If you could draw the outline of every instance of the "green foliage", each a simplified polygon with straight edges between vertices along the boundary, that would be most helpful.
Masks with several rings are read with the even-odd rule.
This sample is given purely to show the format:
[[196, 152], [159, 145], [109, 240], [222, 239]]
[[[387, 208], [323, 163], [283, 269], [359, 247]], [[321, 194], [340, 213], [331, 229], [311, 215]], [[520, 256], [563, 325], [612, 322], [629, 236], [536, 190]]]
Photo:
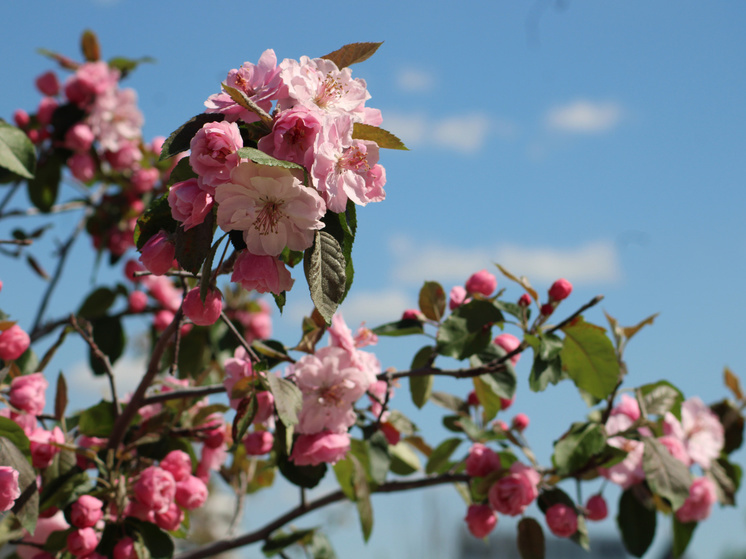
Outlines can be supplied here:
[[667, 381], [663, 380], [655, 383], [652, 383], [641, 386], [638, 390], [640, 408], [645, 411], [647, 415], [665, 415], [666, 412], [672, 412], [677, 418], [681, 419], [681, 405], [684, 400], [683, 394], [673, 385]]
[[114, 406], [112, 402], [102, 400], [97, 404], [83, 411], [80, 415], [78, 423], [78, 428], [81, 434], [91, 437], [105, 437], [109, 435], [113, 427], [115, 418], [114, 413]]
[[426, 474], [442, 473], [450, 468], [452, 464], [450, 457], [460, 445], [464, 441], [459, 438], [450, 438], [441, 442], [433, 451], [429, 458], [425, 468]]
[[165, 195], [153, 201], [142, 215], [138, 218], [134, 234], [134, 241], [138, 250], [142, 250], [143, 247], [151, 237], [157, 234], [162, 230], [174, 234], [179, 224], [172, 218], [170, 206]]
[[594, 455], [602, 452], [606, 445], [606, 437], [602, 426], [597, 423], [574, 423], [568, 432], [559, 440], [555, 442], [552, 460], [558, 474], [562, 476], [570, 475], [588, 463]]
[[315, 234], [313, 245], [304, 252], [304, 270], [311, 296], [316, 308], [328, 325], [331, 323], [332, 317], [345, 295], [346, 291], [346, 262], [339, 242], [331, 235], [323, 230]]
[[305, 169], [300, 165], [293, 162], [277, 159], [255, 148], [249, 147], [243, 147], [236, 152], [241, 159], [248, 159], [257, 164], [273, 167], [279, 167], [291, 170], [297, 170], [302, 171]]
[[602, 328], [584, 321], [580, 316], [562, 329], [566, 337], [561, 353], [562, 367], [578, 388], [586, 391], [597, 398], [604, 399], [615, 389], [620, 379], [620, 368], [614, 347]]
[[673, 457], [666, 447], [656, 439], [649, 437], [643, 437], [644, 446], [643, 463], [643, 468], [647, 482], [653, 492], [668, 500], [674, 510], [678, 510], [683, 504], [689, 495], [689, 488], [692, 482], [691, 474], [688, 468], [679, 460]]
[[696, 522], [686, 523], [682, 523], [674, 516], [672, 520], [673, 524], [673, 547], [672, 552], [674, 557], [681, 557], [684, 553], [690, 542], [697, 524]]
[[214, 212], [208, 212], [202, 223], [185, 231], [183, 226], [176, 227], [176, 258], [180, 266], [195, 275], [200, 272], [203, 263], [210, 252], [214, 233], [216, 225]]
[[78, 316], [88, 319], [99, 317], [105, 314], [114, 303], [118, 294], [117, 291], [104, 287], [100, 287], [91, 292], [86, 298], [80, 307], [77, 313]]
[[444, 320], [438, 331], [437, 337], [438, 345], [437, 350], [439, 354], [458, 359], [465, 359], [484, 350], [491, 341], [491, 325], [503, 321], [502, 313], [491, 302], [482, 300], [474, 300], [458, 307]]
[[556, 384], [561, 380], [566, 377], [562, 369], [561, 353], [564, 341], [554, 334], [542, 334], [538, 337], [526, 334], [525, 339], [534, 351], [534, 359], [531, 372], [529, 378], [529, 386], [532, 391], [537, 392], [545, 390], [549, 383]]
[[419, 320], [413, 319], [404, 319], [384, 324], [372, 329], [372, 332], [379, 336], [388, 336], [392, 337], [405, 336], [415, 334], [420, 334], [424, 333], [423, 325]]
[[420, 309], [425, 317], [436, 322], [440, 322], [445, 313], [446, 303], [446, 295], [444, 289], [438, 282], [426, 281], [420, 291], [418, 300]]
[[655, 509], [647, 506], [640, 502], [634, 493], [634, 487], [624, 491], [620, 498], [617, 521], [625, 547], [629, 553], [635, 557], [642, 557], [651, 545], [655, 535], [656, 527], [656, 513]]
[[[95, 319], [91, 322], [92, 326], [93, 340], [104, 355], [108, 356], [109, 362], [113, 365], [123, 353], [126, 345], [126, 338], [124, 329], [120, 318], [113, 316], [103, 316]], [[95, 375], [102, 375], [106, 374], [106, 367], [98, 357], [94, 353], [93, 349], [89, 348], [89, 363]]]
[[286, 426], [290, 427], [298, 423], [298, 415], [300, 412], [302, 404], [302, 394], [296, 385], [287, 380], [269, 373], [266, 377], [273, 395], [277, 412], [281, 422]]
[[33, 205], [42, 212], [49, 212], [56, 201], [58, 194], [60, 180], [61, 180], [63, 160], [58, 155], [52, 154], [40, 160], [37, 165], [35, 175], [27, 184], [29, 198]]
[[268, 557], [274, 556], [278, 554], [288, 547], [304, 540], [306, 540], [313, 535], [316, 529], [308, 529], [304, 530], [295, 530], [289, 533], [285, 533], [281, 532], [268, 538], [262, 548], [264, 555]]
[[31, 179], [34, 177], [36, 168], [36, 152], [33, 144], [29, 139], [25, 132], [9, 124], [0, 118], [0, 167], [8, 170], [19, 177], [25, 179]]

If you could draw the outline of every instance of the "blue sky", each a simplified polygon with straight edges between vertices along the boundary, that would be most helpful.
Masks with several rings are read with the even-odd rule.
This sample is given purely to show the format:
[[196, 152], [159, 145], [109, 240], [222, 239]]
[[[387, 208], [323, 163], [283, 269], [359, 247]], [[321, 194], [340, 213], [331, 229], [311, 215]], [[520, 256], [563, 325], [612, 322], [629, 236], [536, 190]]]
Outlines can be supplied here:
[[[743, 315], [746, 305], [746, 229], [743, 222], [746, 132], [745, 4], [726, 2], [523, 1], [464, 2], [440, 8], [421, 1], [283, 3], [281, 7], [227, 0], [218, 4], [124, 0], [46, 1], [5, 5], [0, 116], [9, 120], [17, 106], [33, 110], [39, 98], [32, 80], [52, 65], [34, 51], [39, 46], [77, 57], [80, 32], [87, 27], [98, 33], [104, 56], [154, 56], [158, 63], [140, 67], [125, 85], [136, 88], [146, 121], [144, 136], [166, 135], [203, 109], [204, 98], [217, 91], [227, 71], [273, 47], [280, 59], [322, 55], [352, 41], [386, 41], [374, 58], [352, 68], [354, 77], [364, 77], [373, 96], [368, 104], [383, 110], [383, 126], [403, 138], [412, 151], [381, 153], [388, 177], [386, 201], [359, 209], [355, 286], [342, 310], [351, 326], [365, 319], [370, 326], [397, 318], [403, 308], [415, 306], [422, 280], [439, 280], [448, 288], [497, 261], [543, 290], [562, 275], [576, 285], [567, 312], [601, 292], [607, 296], [601, 307], [627, 325], [660, 311], [656, 324], [635, 338], [628, 351], [629, 387], [667, 377], [685, 392], [711, 402], [725, 396], [721, 371], [726, 364], [746, 379]], [[581, 419], [584, 405], [565, 387], [535, 396], [521, 380], [515, 409], [532, 417], [529, 439], [541, 449], [562, 433], [538, 427]], [[726, 509], [698, 529], [691, 551], [696, 559], [743, 543], [744, 510]], [[389, 536], [402, 536], [400, 523], [387, 521], [397, 506], [377, 500], [380, 519], [370, 545], [362, 546], [353, 523], [333, 536], [360, 557], [406, 557], [389, 550]], [[27, 326], [33, 321], [31, 301], [45, 284], [23, 277], [7, 259], [0, 269], [4, 284], [0, 307]], [[92, 263], [86, 239], [80, 239], [75, 254], [76, 273], [60, 286], [66, 300], [54, 304], [49, 315], [57, 316], [90, 287]], [[298, 337], [299, 318], [311, 309], [300, 280], [275, 328], [276, 337], [290, 343]], [[436, 492], [436, 497], [420, 496], [401, 501], [425, 510], [439, 502], [444, 530], [456, 530], [465, 510], [453, 493]], [[377, 352], [384, 366], [407, 368], [417, 341], [383, 340]], [[395, 400], [435, 437], [439, 434], [437, 410], [414, 415], [404, 386]], [[53, 233], [62, 239], [71, 220], [62, 217]], [[521, 292], [502, 277], [499, 284], [517, 299]], [[605, 324], [600, 308], [585, 315], [588, 320]], [[529, 373], [528, 356], [517, 369], [522, 380]], [[115, 281], [120, 276], [102, 270], [98, 281]], [[40, 245], [40, 259], [48, 258], [52, 245]], [[612, 529], [612, 520], [597, 529]]]

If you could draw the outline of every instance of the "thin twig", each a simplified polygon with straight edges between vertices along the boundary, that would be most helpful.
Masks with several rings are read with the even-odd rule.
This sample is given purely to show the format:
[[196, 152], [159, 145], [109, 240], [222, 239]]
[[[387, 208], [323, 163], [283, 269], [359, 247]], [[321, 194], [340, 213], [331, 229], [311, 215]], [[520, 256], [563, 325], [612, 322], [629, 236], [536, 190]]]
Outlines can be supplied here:
[[0, 239], [0, 244], [8, 244], [20, 246], [28, 246], [33, 244], [33, 241], [30, 239]]
[[221, 310], [221, 318], [231, 331], [237, 339], [242, 347], [246, 350], [250, 357], [252, 362], [256, 363], [261, 360], [250, 345], [236, 328], [225, 312]]
[[[39, 215], [43, 213], [48, 214], [61, 213], [80, 209], [88, 206], [90, 202], [84, 201], [73, 201], [52, 206], [48, 211], [42, 212], [37, 208], [33, 207], [22, 210], [11, 210], [5, 213], [0, 213], [0, 219], [8, 217], [26, 217]], [[0, 211], [2, 211], [2, 206], [0, 206]]]
[[[259, 529], [236, 538], [226, 539], [208, 544], [199, 548], [177, 555], [174, 559], [200, 559], [210, 557], [229, 550], [265, 540], [276, 530], [296, 519], [308, 513], [347, 498], [341, 490], [337, 490], [317, 499], [296, 507]], [[377, 493], [391, 493], [450, 483], [468, 482], [470, 478], [467, 474], [443, 474], [443, 475], [412, 480], [402, 481], [393, 481], [382, 484], [373, 492]]]
[[176, 399], [192, 399], [214, 394], [226, 392], [225, 386], [221, 384], [195, 387], [189, 387], [148, 396], [143, 399], [142, 405], [148, 405]]
[[13, 196], [17, 191], [21, 184], [20, 182], [15, 182], [12, 186], [8, 191], [6, 195], [0, 204], [0, 217], [2, 217], [2, 212], [6, 205], [9, 203]]

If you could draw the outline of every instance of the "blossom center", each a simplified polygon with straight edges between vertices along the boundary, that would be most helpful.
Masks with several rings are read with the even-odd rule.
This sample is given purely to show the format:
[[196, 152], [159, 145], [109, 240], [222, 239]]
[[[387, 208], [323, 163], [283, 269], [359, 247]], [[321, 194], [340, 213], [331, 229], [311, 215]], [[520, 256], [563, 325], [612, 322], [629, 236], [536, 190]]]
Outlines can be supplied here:
[[345, 171], [353, 171], [358, 173], [370, 171], [370, 167], [367, 160], [367, 153], [358, 146], [353, 146], [346, 149], [338, 160], [337, 163], [337, 171], [341, 173]]
[[344, 89], [341, 83], [329, 73], [322, 83], [319, 91], [313, 101], [318, 106], [323, 109], [332, 104], [343, 95]]
[[254, 228], [258, 231], [260, 235], [266, 235], [270, 233], [276, 233], [279, 221], [284, 217], [282, 210], [284, 204], [284, 200], [280, 200], [261, 198], [262, 207], [257, 216], [254, 223]]

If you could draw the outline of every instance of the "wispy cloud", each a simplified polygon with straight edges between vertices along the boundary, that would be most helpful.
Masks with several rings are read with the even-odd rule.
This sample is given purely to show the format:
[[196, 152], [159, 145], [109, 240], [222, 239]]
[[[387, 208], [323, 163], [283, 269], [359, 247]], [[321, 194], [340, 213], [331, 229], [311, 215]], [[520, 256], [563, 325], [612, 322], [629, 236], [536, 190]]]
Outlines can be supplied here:
[[376, 325], [400, 316], [402, 311], [413, 304], [412, 297], [404, 290], [394, 288], [389, 290], [375, 291], [358, 291], [352, 289], [349, 296], [340, 307], [340, 311], [348, 325], [354, 329], [364, 320], [370, 325]]
[[581, 99], [565, 105], [555, 107], [549, 110], [546, 116], [546, 124], [549, 129], [569, 133], [593, 134], [609, 131], [620, 123], [624, 114], [622, 107], [616, 102], [597, 102]]
[[420, 283], [425, 279], [461, 283], [474, 272], [484, 268], [490, 268], [491, 263], [499, 263], [515, 274], [528, 276], [534, 282], [550, 282], [560, 277], [564, 277], [577, 284], [613, 283], [621, 279], [621, 264], [615, 244], [609, 241], [597, 241], [570, 248], [518, 246], [505, 244], [494, 247], [465, 248], [461, 247], [432, 245], [423, 247], [406, 238], [394, 238], [390, 245], [395, 264], [392, 274], [395, 280], [412, 284]]
[[[66, 375], [68, 386], [76, 386], [73, 405], [81, 405], [85, 402], [97, 397], [110, 399], [111, 395], [107, 378], [103, 376], [94, 376], [89, 367], [87, 362], [78, 362], [70, 367], [69, 371]], [[147, 367], [145, 357], [134, 357], [126, 355], [115, 363], [113, 369], [118, 394], [120, 398], [126, 394], [134, 392]]]
[[397, 86], [401, 89], [407, 92], [426, 92], [431, 90], [435, 84], [435, 77], [430, 73], [421, 69], [409, 68], [403, 68], [397, 72], [396, 80]]

